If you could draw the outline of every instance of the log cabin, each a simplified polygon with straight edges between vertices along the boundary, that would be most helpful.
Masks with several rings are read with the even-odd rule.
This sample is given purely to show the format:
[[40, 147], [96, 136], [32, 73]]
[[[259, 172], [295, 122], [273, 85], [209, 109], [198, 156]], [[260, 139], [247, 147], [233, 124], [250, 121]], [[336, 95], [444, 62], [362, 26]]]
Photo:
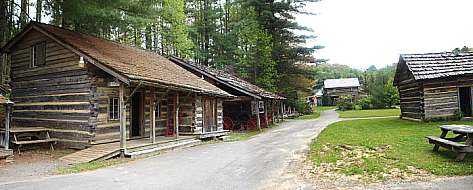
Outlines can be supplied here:
[[225, 128], [234, 130], [237, 129], [248, 129], [266, 127], [271, 124], [283, 120], [283, 101], [285, 98], [274, 93], [268, 91], [260, 87], [242, 79], [227, 71], [206, 66], [192, 62], [183, 60], [175, 57], [171, 57], [170, 60], [221, 89], [235, 96], [235, 98], [224, 100], [223, 105], [224, 110], [223, 114], [225, 122]]
[[39, 128], [49, 130], [51, 138], [67, 147], [84, 148], [97, 144], [120, 141], [120, 149], [124, 149], [127, 139], [150, 138], [153, 143], [157, 137], [187, 135], [201, 137], [218, 136], [228, 133], [223, 128], [223, 100], [233, 96], [178, 66], [167, 59], [153, 52], [129, 46], [90, 35], [46, 24], [32, 22], [1, 49], [4, 59], [9, 63], [4, 63], [10, 71], [11, 96], [15, 102], [12, 120], [12, 128]]
[[460, 115], [467, 117], [472, 117], [472, 97], [473, 75], [473, 52], [461, 52], [459, 53], [447, 52], [441, 53], [411, 54], [401, 54], [397, 67], [394, 81], [394, 85], [398, 88], [400, 99], [401, 117], [405, 119], [418, 120], [432, 120], [453, 117], [457, 117]]
[[352, 97], [353, 102], [354, 101], [359, 98], [360, 92], [360, 84], [358, 78], [344, 78], [340, 79], [328, 79], [324, 80], [323, 95], [323, 104], [329, 106], [335, 105], [337, 104], [337, 100], [342, 96], [347, 96]]

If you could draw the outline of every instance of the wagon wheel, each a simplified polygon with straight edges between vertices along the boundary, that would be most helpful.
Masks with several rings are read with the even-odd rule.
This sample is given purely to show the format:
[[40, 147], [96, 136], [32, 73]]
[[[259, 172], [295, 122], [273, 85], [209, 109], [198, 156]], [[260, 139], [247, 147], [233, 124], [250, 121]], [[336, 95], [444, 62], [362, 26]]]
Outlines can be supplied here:
[[224, 129], [227, 130], [233, 130], [234, 125], [232, 119], [229, 117], [225, 117], [223, 118], [224, 122]]
[[253, 117], [247, 121], [246, 128], [248, 130], [253, 130], [257, 128], [257, 123], [256, 118]]

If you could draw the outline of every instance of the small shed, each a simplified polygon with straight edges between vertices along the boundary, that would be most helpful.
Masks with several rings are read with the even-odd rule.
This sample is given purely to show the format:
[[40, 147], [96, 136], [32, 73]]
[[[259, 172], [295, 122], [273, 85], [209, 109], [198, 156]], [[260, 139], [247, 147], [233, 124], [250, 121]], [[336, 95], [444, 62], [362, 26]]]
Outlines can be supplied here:
[[340, 79], [327, 79], [324, 81], [323, 98], [323, 104], [326, 105], [336, 105], [336, 104], [338, 100], [341, 96], [349, 96], [353, 98], [353, 100], [357, 99], [359, 98], [360, 84], [358, 78], [342, 78]]
[[459, 53], [449, 52], [441, 53], [409, 54], [401, 54], [397, 67], [394, 81], [394, 85], [398, 87], [400, 98], [401, 117], [405, 119], [420, 120], [431, 120], [437, 118], [442, 118], [453, 117], [461, 115], [468, 117], [472, 117], [472, 97], [473, 75], [473, 52], [463, 52]]
[[221, 89], [235, 96], [235, 98], [224, 100], [223, 105], [224, 110], [223, 114], [227, 127], [234, 129], [244, 129], [256, 127], [265, 127], [283, 119], [283, 101], [285, 98], [274, 93], [267, 91], [260, 87], [242, 79], [221, 69], [213, 68], [199, 64], [182, 60], [178, 58], [172, 57], [170, 60]]

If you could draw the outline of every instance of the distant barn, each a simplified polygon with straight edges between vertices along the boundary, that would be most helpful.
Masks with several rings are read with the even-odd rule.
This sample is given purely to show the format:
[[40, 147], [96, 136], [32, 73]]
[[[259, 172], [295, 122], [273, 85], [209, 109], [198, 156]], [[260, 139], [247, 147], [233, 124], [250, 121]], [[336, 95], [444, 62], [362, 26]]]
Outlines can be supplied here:
[[401, 117], [405, 119], [424, 120], [430, 120], [438, 118], [446, 118], [460, 115], [460, 113], [468, 117], [472, 117], [472, 94], [473, 72], [473, 52], [458, 53], [446, 52], [442, 53], [414, 54], [401, 54], [395, 76], [394, 85], [398, 87], [400, 96], [401, 110]]
[[357, 99], [359, 96], [360, 84], [358, 78], [344, 78], [340, 79], [328, 79], [324, 81], [323, 100], [323, 104], [326, 105], [335, 105], [340, 97], [345, 96], [349, 96], [353, 98], [353, 100]]

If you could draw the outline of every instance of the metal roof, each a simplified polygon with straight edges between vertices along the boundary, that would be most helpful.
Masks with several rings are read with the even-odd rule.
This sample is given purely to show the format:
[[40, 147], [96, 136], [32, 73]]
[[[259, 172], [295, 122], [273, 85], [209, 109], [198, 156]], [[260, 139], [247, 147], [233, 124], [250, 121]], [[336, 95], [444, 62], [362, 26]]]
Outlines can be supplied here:
[[340, 88], [355, 87], [359, 87], [360, 85], [358, 78], [343, 78], [341, 79], [326, 79], [324, 82], [324, 88]]

